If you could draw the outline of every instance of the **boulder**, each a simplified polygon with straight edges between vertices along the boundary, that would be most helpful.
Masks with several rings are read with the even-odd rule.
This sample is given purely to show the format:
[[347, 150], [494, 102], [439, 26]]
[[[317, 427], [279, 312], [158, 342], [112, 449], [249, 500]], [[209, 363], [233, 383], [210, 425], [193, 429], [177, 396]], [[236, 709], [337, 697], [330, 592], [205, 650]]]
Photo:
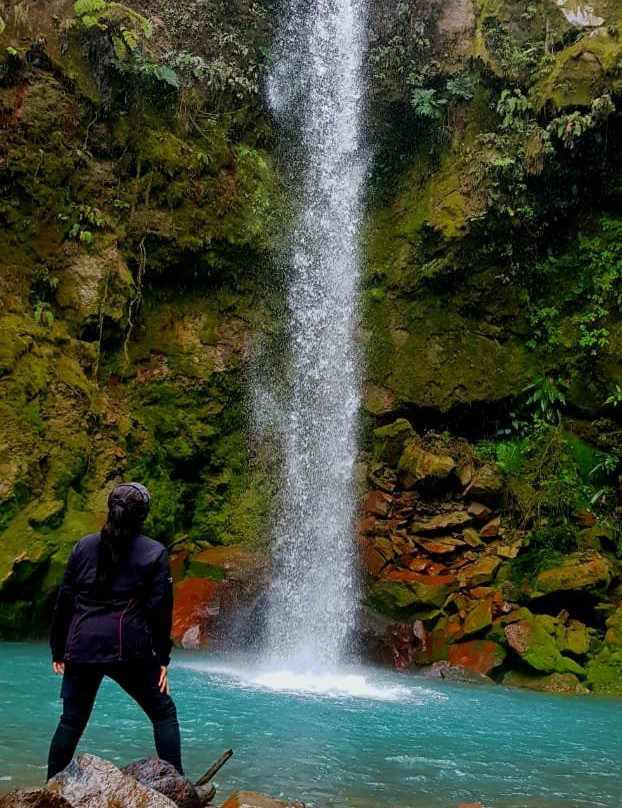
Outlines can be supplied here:
[[469, 496], [486, 503], [496, 503], [499, 499], [503, 491], [504, 483], [504, 477], [499, 467], [491, 465], [484, 465], [474, 471], [472, 475], [471, 480], [464, 492], [465, 496]]
[[271, 798], [267, 795], [258, 792], [246, 791], [237, 791], [228, 798], [219, 808], [305, 808], [304, 803]]
[[559, 591], [587, 589], [597, 586], [606, 586], [611, 582], [612, 572], [609, 561], [601, 555], [593, 553], [573, 553], [566, 557], [559, 567], [540, 572], [536, 578], [530, 595], [534, 597]]
[[608, 617], [606, 621], [606, 628], [605, 641], [610, 648], [614, 650], [622, 650], [622, 607], [618, 607], [615, 612]]
[[246, 548], [234, 545], [210, 547], [191, 557], [188, 564], [188, 573], [193, 576], [211, 578], [218, 581], [224, 579], [242, 581], [255, 576], [258, 571], [264, 564], [261, 555], [250, 551]]
[[473, 521], [471, 516], [465, 511], [454, 511], [446, 513], [440, 514], [424, 520], [419, 520], [412, 522], [411, 531], [416, 534], [431, 534], [459, 529], [469, 524]]
[[230, 593], [228, 581], [216, 581], [209, 578], [191, 578], [182, 581], [178, 584], [175, 593], [173, 616], [172, 637], [176, 645], [186, 648], [210, 647], [212, 639], [212, 629], [224, 605], [228, 603]]
[[463, 637], [463, 630], [460, 622], [454, 617], [443, 616], [436, 623], [433, 629], [425, 634], [421, 646], [414, 650], [412, 658], [413, 662], [418, 665], [428, 665], [436, 661], [447, 659], [448, 648], [451, 643]]
[[536, 676], [514, 671], [509, 671], [503, 676], [502, 684], [509, 687], [515, 687], [542, 692], [579, 695], [584, 695], [590, 692], [579, 680], [573, 673], [555, 673], [545, 676]]
[[57, 794], [53, 794], [47, 788], [31, 788], [29, 789], [19, 789], [12, 791], [0, 798], [0, 808], [72, 808], [72, 805], [63, 797]]
[[539, 615], [530, 615], [519, 621], [505, 626], [504, 631], [508, 644], [526, 663], [536, 670], [546, 673], [573, 673], [584, 676], [585, 671], [578, 663], [571, 659], [563, 656], [554, 636], [549, 631], [546, 619]]
[[487, 675], [496, 667], [502, 664], [506, 655], [505, 649], [498, 644], [489, 640], [469, 640], [451, 645], [448, 650], [447, 661], [454, 666], [459, 666], [483, 675]]
[[465, 635], [474, 634], [491, 625], [493, 616], [493, 602], [491, 598], [487, 598], [478, 602], [476, 601], [473, 607], [467, 613], [463, 625], [463, 630]]
[[461, 587], [466, 588], [474, 587], [491, 581], [502, 562], [497, 556], [490, 556], [484, 556], [475, 562], [461, 568], [458, 573], [458, 577]]
[[454, 576], [449, 575], [437, 576], [430, 576], [408, 570], [384, 572], [379, 580], [372, 586], [370, 595], [373, 606], [382, 614], [399, 618], [409, 615], [413, 615], [418, 608], [429, 606], [441, 607], [448, 597], [457, 587], [457, 582]]
[[593, 692], [601, 694], [622, 696], [622, 650], [613, 650], [606, 646], [593, 658], [586, 664], [586, 683]]
[[171, 763], [155, 758], [149, 758], [134, 762], [122, 768], [122, 772], [132, 777], [143, 785], [164, 795], [174, 802], [180, 808], [200, 808], [203, 804], [199, 794], [193, 784], [179, 773]]
[[145, 786], [132, 777], [124, 773], [111, 763], [91, 754], [86, 754], [75, 757], [66, 768], [48, 782], [46, 787], [52, 794], [61, 796], [75, 808], [145, 808], [176, 808], [175, 803], [167, 797]]
[[387, 494], [380, 491], [370, 491], [365, 496], [362, 503], [361, 509], [363, 513], [385, 518], [389, 516], [392, 508], [392, 497]]
[[423, 449], [417, 441], [411, 440], [406, 445], [398, 463], [398, 476], [403, 487], [409, 489], [420, 483], [433, 483], [446, 480], [455, 468], [455, 461], [448, 456], [434, 454]]
[[454, 665], [446, 660], [441, 660], [433, 663], [429, 667], [422, 669], [421, 673], [426, 676], [432, 678], [440, 678], [452, 681], [458, 681], [474, 683], [491, 683], [492, 681], [489, 677], [469, 669], [460, 665]]
[[390, 424], [378, 428], [374, 430], [373, 453], [375, 457], [391, 466], [396, 466], [403, 452], [405, 444], [407, 441], [415, 437], [415, 432], [410, 423], [405, 419], [400, 418]]

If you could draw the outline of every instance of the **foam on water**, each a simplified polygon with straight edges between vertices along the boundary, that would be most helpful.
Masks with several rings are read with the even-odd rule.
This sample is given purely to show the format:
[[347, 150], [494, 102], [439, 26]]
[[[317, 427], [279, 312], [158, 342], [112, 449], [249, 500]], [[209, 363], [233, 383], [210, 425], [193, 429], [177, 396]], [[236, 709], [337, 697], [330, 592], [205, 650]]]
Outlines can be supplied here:
[[227, 686], [227, 679], [230, 686], [256, 688], [286, 695], [317, 696], [339, 699], [364, 699], [373, 701], [423, 703], [432, 700], [444, 701], [448, 697], [432, 689], [417, 685], [403, 686], [385, 682], [381, 674], [377, 676], [368, 671], [362, 672], [358, 669], [349, 670], [319, 671], [259, 668], [248, 661], [241, 661], [234, 665], [203, 661], [185, 661], [182, 666], [218, 677], [221, 686]]

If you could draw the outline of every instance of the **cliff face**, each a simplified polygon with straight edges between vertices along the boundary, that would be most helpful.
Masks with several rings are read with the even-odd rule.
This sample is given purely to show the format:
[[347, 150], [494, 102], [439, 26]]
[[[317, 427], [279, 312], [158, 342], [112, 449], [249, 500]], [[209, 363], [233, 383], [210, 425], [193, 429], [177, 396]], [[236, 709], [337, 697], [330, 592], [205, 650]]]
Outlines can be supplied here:
[[[1, 275], [0, 633], [5, 639], [43, 631], [63, 563], [76, 537], [101, 525], [108, 488], [119, 478], [140, 478], [155, 494], [149, 532], [172, 547], [178, 577], [236, 578], [228, 567], [192, 561], [224, 543], [263, 553], [276, 492], [275, 446], [253, 434], [248, 417], [252, 345], [281, 339], [282, 305], [279, 258], [288, 227], [291, 173], [277, 147], [261, 88], [279, 3], [135, 2], [126, 5], [96, 0], [5, 3], [0, 25]], [[375, 157], [364, 243], [365, 269], [361, 333], [366, 348], [364, 442], [361, 460], [367, 487], [398, 498], [421, 484], [400, 478], [400, 456], [379, 456], [372, 431], [406, 415], [420, 433], [431, 428], [448, 443], [441, 452], [433, 437], [417, 437], [425, 451], [451, 457], [456, 468], [490, 468], [501, 477], [492, 510], [516, 539], [516, 554], [483, 553], [500, 560], [484, 583], [500, 595], [457, 584], [426, 609], [419, 580], [399, 580], [398, 570], [437, 576], [418, 559], [442, 562], [425, 543], [425, 535], [464, 542], [463, 529], [480, 528], [456, 470], [445, 487], [423, 485], [426, 507], [392, 502], [380, 533], [366, 528], [361, 542], [370, 579], [370, 602], [379, 613], [431, 635], [467, 607], [457, 597], [524, 608], [540, 597], [533, 612], [557, 619], [560, 609], [592, 631], [590, 648], [574, 655], [582, 664], [607, 652], [606, 682], [617, 681], [617, 646], [603, 646], [620, 599], [615, 487], [622, 443], [618, 423], [622, 380], [620, 159], [621, 7], [614, 3], [461, 2], [374, 4], [371, 10], [369, 77], [370, 141]], [[545, 600], [529, 588], [537, 575], [559, 567], [561, 557], [589, 551], [605, 559], [608, 575], [560, 590], [571, 594]], [[493, 641], [510, 652], [506, 665], [538, 671], [499, 629], [486, 622], [454, 640]], [[427, 530], [412, 527], [439, 512], [465, 513], [475, 523]], [[379, 539], [395, 542], [398, 529], [409, 544], [368, 566]], [[582, 511], [604, 532], [586, 550]], [[403, 524], [388, 524], [399, 509], [415, 508]], [[467, 543], [440, 553], [457, 564]], [[414, 654], [421, 639], [413, 635], [405, 642]], [[534, 617], [515, 611], [513, 625]]]

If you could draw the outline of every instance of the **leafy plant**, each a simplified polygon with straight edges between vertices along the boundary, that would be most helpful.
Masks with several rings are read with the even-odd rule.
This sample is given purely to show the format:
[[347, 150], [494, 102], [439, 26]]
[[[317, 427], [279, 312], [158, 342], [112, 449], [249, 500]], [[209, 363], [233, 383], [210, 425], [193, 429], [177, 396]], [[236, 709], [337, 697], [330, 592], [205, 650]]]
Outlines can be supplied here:
[[577, 111], [555, 118], [548, 126], [548, 130], [556, 135], [566, 148], [572, 150], [586, 133], [603, 122], [615, 111], [615, 107], [610, 96], [606, 94], [593, 100], [589, 114]]
[[439, 96], [437, 89], [418, 87], [414, 87], [411, 94], [411, 105], [417, 115], [426, 118], [437, 121], [443, 118], [445, 108], [447, 104], [447, 100]]
[[514, 90], [504, 89], [501, 94], [496, 106], [496, 110], [502, 119], [501, 125], [503, 129], [521, 132], [524, 130], [526, 117], [530, 109], [529, 102], [520, 89]]
[[52, 327], [54, 321], [54, 317], [49, 307], [49, 304], [43, 301], [38, 301], [35, 307], [34, 313], [33, 315], [36, 322], [48, 328]]
[[616, 384], [615, 387], [614, 392], [605, 400], [605, 404], [615, 407], [622, 405], [622, 388], [620, 384]]
[[448, 80], [446, 84], [446, 88], [450, 95], [457, 99], [467, 101], [472, 99], [474, 94], [473, 82], [471, 78], [468, 74], [461, 74]]
[[550, 376], [540, 375], [524, 388], [523, 392], [529, 393], [526, 403], [527, 407], [535, 408], [537, 416], [547, 424], [555, 424], [561, 421], [561, 408], [566, 402], [565, 390], [569, 387], [566, 381], [560, 379], [556, 380]]

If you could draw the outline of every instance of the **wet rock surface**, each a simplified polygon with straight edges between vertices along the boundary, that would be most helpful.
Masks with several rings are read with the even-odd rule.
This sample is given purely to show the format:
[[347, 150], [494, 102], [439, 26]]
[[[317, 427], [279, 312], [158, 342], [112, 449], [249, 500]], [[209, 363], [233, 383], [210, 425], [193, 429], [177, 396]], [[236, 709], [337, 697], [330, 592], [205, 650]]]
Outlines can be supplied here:
[[46, 788], [51, 794], [61, 796], [74, 808], [145, 808], [175, 808], [176, 803], [164, 795], [144, 785], [133, 777], [124, 773], [110, 762], [90, 754], [85, 754], [73, 759], [69, 766], [49, 781]]
[[[362, 497], [358, 531], [359, 559], [366, 578], [369, 604], [392, 623], [367, 638], [375, 656], [399, 669], [423, 667], [428, 675], [485, 677], [526, 688], [575, 693], [616, 691], [622, 654], [622, 622], [616, 585], [621, 571], [599, 537], [593, 547], [563, 556], [551, 551], [552, 561], [532, 573], [523, 560], [530, 545], [530, 529], [515, 522], [503, 508], [507, 482], [499, 467], [479, 462], [464, 442], [441, 441], [436, 435], [419, 437], [404, 418], [377, 430], [373, 456], [368, 463], [368, 492]], [[604, 535], [590, 514], [576, 513], [577, 529]], [[405, 453], [422, 476], [415, 482], [398, 474]], [[446, 469], [448, 474], [434, 476], [434, 486], [423, 485], [423, 457], [426, 469]], [[603, 619], [593, 607], [601, 601], [607, 617]], [[392, 457], [393, 467], [376, 457]], [[385, 481], [395, 480], [389, 491]], [[402, 456], [394, 461], [402, 444]]]
[[174, 802], [180, 808], [201, 808], [204, 802], [194, 785], [184, 777], [170, 764], [158, 759], [150, 758], [134, 762], [120, 769], [123, 773], [133, 778], [143, 785], [158, 792]]

